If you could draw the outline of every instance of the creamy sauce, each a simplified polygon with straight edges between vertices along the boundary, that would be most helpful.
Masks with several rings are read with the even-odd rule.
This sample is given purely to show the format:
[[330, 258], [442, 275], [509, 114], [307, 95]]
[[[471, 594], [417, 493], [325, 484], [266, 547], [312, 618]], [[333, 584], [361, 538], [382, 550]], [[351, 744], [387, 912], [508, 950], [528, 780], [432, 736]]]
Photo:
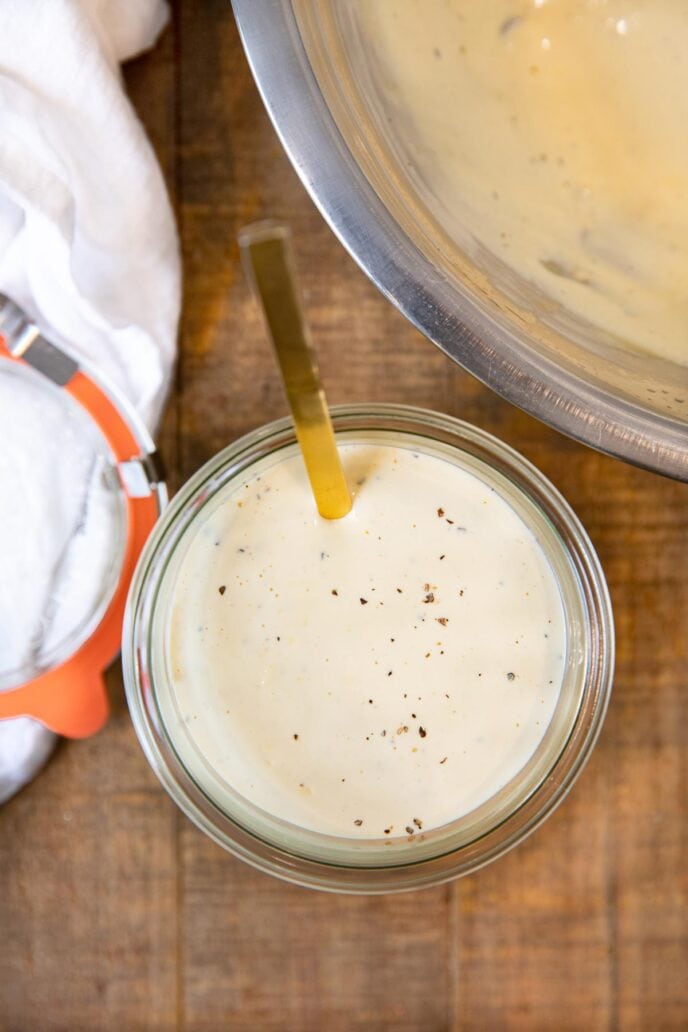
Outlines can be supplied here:
[[168, 574], [167, 662], [173, 694], [161, 704], [176, 750], [210, 796], [217, 792], [218, 779], [261, 808], [301, 827], [351, 838], [409, 837], [459, 818], [490, 798], [525, 766], [544, 736], [559, 697], [566, 653], [564, 614], [557, 582], [542, 549], [519, 515], [491, 486], [449, 460], [390, 444], [350, 443], [340, 447], [348, 479], [357, 492], [352, 512], [342, 520], [326, 521], [317, 515], [298, 453], [221, 492], [207, 515], [198, 519], [185, 552]]
[[397, 137], [406, 141], [406, 154], [448, 230], [469, 249], [472, 240], [581, 319], [618, 338], [623, 344], [686, 364], [688, 358], [688, 4], [672, 0], [398, 0], [350, 0]]

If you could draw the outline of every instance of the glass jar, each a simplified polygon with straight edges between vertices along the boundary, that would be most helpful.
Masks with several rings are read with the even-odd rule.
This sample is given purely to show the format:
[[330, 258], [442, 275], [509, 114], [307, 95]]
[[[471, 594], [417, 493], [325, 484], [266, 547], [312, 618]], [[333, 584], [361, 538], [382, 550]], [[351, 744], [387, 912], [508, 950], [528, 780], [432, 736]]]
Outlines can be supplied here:
[[128, 701], [136, 732], [146, 755], [158, 778], [183, 811], [216, 842], [261, 870], [301, 885], [340, 892], [383, 893], [434, 885], [475, 870], [516, 845], [552, 812], [577, 778], [599, 734], [611, 691], [614, 651], [613, 618], [606, 584], [596, 554], [576, 515], [543, 475], [515, 451], [481, 430], [448, 416], [404, 406], [375, 404], [338, 407], [331, 413], [338, 443], [391, 443], [446, 458], [478, 477], [507, 501], [534, 535], [553, 571], [564, 611], [566, 632], [564, 677], [554, 713], [539, 746], [519, 773], [482, 805], [454, 821], [409, 840], [354, 839], [327, 835], [293, 825], [251, 803], [203, 765], [203, 756], [189, 762], [190, 750], [182, 748], [183, 722], [174, 719], [173, 689], [164, 646], [169, 610], [171, 571], [217, 496], [267, 464], [280, 461], [297, 450], [293, 424], [287, 418], [259, 428], [223, 450], [189, 480], [161, 518], [146, 546], [133, 581], [125, 620], [122, 655]]

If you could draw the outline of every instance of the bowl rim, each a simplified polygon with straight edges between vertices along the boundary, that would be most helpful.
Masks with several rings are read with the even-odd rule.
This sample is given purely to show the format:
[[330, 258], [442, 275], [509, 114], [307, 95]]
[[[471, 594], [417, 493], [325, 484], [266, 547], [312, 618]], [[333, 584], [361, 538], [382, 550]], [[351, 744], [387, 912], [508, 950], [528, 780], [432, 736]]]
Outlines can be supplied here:
[[688, 427], [681, 421], [653, 411], [590, 382], [546, 356], [524, 348], [523, 343], [487, 315], [466, 288], [444, 276], [396, 222], [358, 164], [334, 120], [313, 71], [300, 34], [292, 0], [257, 3], [252, 0], [231, 0], [242, 43], [253, 75], [272, 124], [301, 181], [333, 232], [380, 291], [426, 336], [457, 363], [505, 399], [567, 435], [595, 449], [638, 466], [688, 482]]

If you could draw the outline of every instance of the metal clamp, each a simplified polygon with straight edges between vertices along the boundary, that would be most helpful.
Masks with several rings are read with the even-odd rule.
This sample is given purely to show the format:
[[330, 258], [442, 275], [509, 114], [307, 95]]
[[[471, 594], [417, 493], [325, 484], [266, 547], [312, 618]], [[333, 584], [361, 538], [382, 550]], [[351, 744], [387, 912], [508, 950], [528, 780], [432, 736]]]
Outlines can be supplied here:
[[[10, 355], [32, 367], [58, 387], [67, 387], [81, 370], [79, 363], [55, 344], [47, 340], [19, 306], [5, 295], [0, 294], [0, 334]], [[133, 499], [155, 495], [161, 502], [161, 509], [166, 502], [165, 477], [161, 459], [153, 446], [148, 450], [143, 446], [139, 455], [116, 463], [120, 481], [125, 492]], [[142, 435], [132, 412], [126, 411], [130, 421], [138, 432], [136, 436], [140, 439]], [[128, 408], [121, 398], [116, 398], [117, 408]], [[102, 389], [106, 396], [112, 394], [112, 389]]]
[[144, 425], [130, 403], [85, 364], [79, 363], [43, 337], [39, 330], [14, 302], [0, 294], [0, 354], [6, 361], [26, 363], [68, 393], [90, 416], [104, 437], [113, 458], [112, 468], [123, 490], [126, 513], [126, 537], [119, 582], [105, 612], [93, 633], [61, 664], [40, 674], [32, 680], [0, 692], [0, 720], [25, 715], [34, 717], [56, 732], [72, 737], [84, 737], [97, 731], [107, 719], [108, 706], [102, 674], [119, 648], [127, 593], [137, 560], [146, 540], [167, 500], [166, 485], [154, 445]]

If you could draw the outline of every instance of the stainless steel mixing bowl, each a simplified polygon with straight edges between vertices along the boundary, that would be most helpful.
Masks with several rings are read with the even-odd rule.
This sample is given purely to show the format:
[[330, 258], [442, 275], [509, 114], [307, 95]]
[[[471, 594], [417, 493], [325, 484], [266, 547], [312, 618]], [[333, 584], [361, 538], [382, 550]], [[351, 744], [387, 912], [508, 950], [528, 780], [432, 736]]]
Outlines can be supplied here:
[[676, 478], [688, 481], [688, 368], [632, 349], [561, 308], [534, 286], [503, 267], [497, 258], [474, 241], [468, 248], [438, 217], [439, 205], [413, 165], [413, 141], [404, 137], [403, 124], [393, 118], [349, 0], [233, 0], [235, 15], [255, 79], [277, 131], [301, 179], [336, 234], [374, 283], [419, 329], [461, 365], [508, 400], [569, 435], [610, 454]]

